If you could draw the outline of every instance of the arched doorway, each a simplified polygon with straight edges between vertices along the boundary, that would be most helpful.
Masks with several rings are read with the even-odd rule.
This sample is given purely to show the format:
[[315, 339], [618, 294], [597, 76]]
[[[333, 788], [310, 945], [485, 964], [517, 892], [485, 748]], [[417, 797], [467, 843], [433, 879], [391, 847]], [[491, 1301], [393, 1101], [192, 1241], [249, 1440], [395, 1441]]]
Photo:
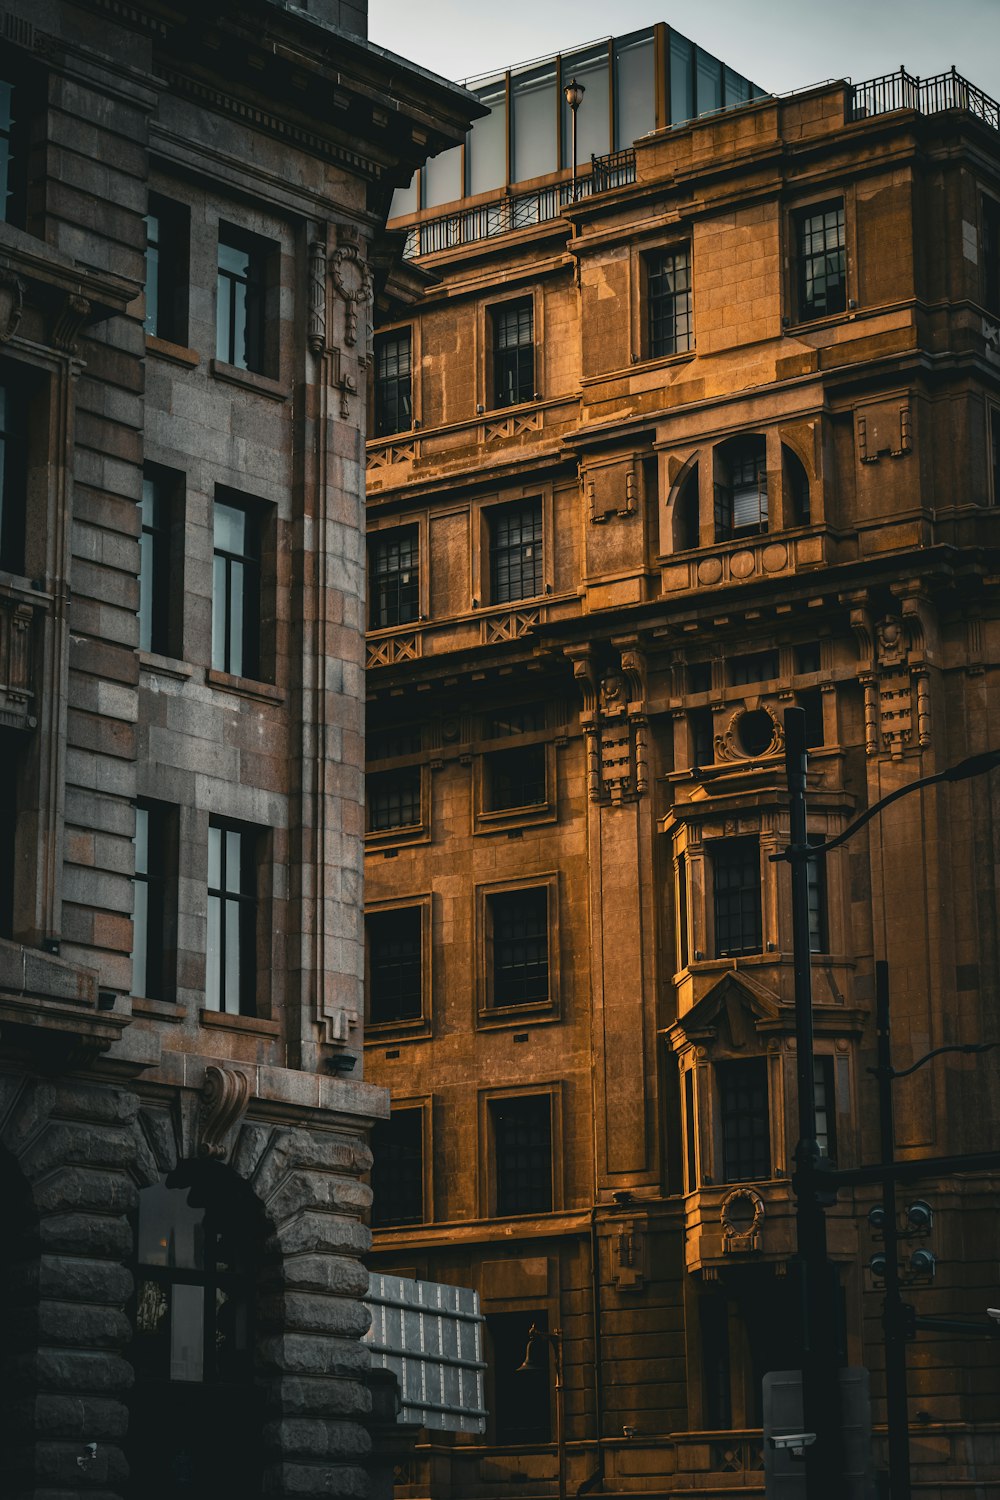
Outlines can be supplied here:
[[131, 1500], [244, 1500], [260, 1493], [262, 1386], [256, 1377], [254, 1313], [264, 1231], [263, 1217], [250, 1189], [228, 1169], [215, 1163], [186, 1163], [140, 1192], [136, 1223], [132, 1360], [136, 1380], [131, 1399], [128, 1450]]

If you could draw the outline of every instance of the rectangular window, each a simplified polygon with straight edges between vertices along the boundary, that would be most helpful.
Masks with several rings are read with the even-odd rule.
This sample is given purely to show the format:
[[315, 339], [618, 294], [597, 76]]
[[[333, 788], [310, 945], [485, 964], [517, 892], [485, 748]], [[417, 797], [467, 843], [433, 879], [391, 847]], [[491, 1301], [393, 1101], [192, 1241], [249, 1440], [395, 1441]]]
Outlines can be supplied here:
[[495, 1168], [496, 1214], [501, 1216], [550, 1212], [553, 1204], [551, 1134], [551, 1097], [547, 1094], [493, 1100], [491, 1104]]
[[1000, 316], [1000, 201], [984, 196], [982, 200], [982, 252], [983, 306], [995, 316]]
[[651, 358], [690, 351], [692, 344], [692, 313], [690, 257], [686, 249], [656, 252], [646, 256], [647, 331], [648, 354]]
[[168, 655], [171, 594], [170, 564], [171, 544], [171, 483], [163, 472], [147, 468], [144, 472], [140, 510], [139, 647], [144, 651]]
[[162, 1000], [171, 998], [168, 953], [172, 948], [172, 914], [168, 909], [171, 881], [175, 866], [171, 824], [175, 811], [162, 803], [143, 801], [136, 804], [134, 845], [135, 870], [133, 887], [132, 993], [137, 996]]
[[400, 725], [391, 727], [369, 730], [367, 736], [367, 753], [369, 761], [376, 762], [419, 754], [422, 746], [420, 727], [415, 725]]
[[28, 175], [27, 166], [29, 117], [25, 89], [9, 80], [0, 80], [0, 220], [24, 228], [26, 219]]
[[713, 710], [708, 706], [689, 711], [689, 725], [691, 741], [692, 764], [696, 767], [710, 766], [715, 762], [714, 719]]
[[492, 309], [494, 380], [494, 406], [499, 407], [515, 405], [534, 399], [533, 302], [528, 298], [521, 301], [506, 303]]
[[724, 1183], [769, 1179], [771, 1174], [766, 1060], [761, 1057], [717, 1064], [717, 1069], [721, 1122]]
[[990, 411], [990, 428], [992, 471], [992, 504], [1000, 506], [1000, 408], [994, 406]]
[[189, 212], [186, 207], [151, 195], [146, 223], [147, 232], [145, 301], [146, 309], [145, 330], [148, 334], [179, 345], [187, 344], [188, 249], [189, 237]]
[[221, 225], [218, 247], [217, 304], [217, 335], [216, 358], [240, 369], [267, 374], [266, 315], [267, 268], [273, 248], [231, 226]]
[[490, 601], [496, 604], [537, 597], [543, 589], [542, 505], [540, 497], [497, 508], [490, 513], [489, 522], [490, 540]]
[[684, 1095], [686, 1154], [686, 1192], [695, 1192], [698, 1185], [697, 1158], [697, 1148], [695, 1116], [694, 1070], [689, 1068], [684, 1075]]
[[678, 969], [686, 969], [689, 963], [688, 914], [688, 881], [687, 856], [682, 852], [678, 857], [676, 877], [677, 889], [677, 929], [678, 951]]
[[412, 1108], [392, 1109], [389, 1119], [376, 1122], [372, 1135], [373, 1164], [371, 1178], [373, 1197], [371, 1223], [374, 1228], [425, 1222], [424, 1191], [423, 1109]]
[[730, 686], [739, 686], [771, 681], [779, 675], [779, 653], [775, 650], [765, 650], [731, 657], [727, 660], [727, 676]]
[[845, 312], [847, 303], [846, 284], [845, 219], [843, 202], [837, 202], [806, 210], [796, 217], [797, 234], [799, 319], [805, 321]]
[[759, 953], [762, 949], [760, 853], [758, 840], [754, 837], [732, 839], [716, 842], [711, 851], [714, 895], [715, 957], [731, 957]]
[[0, 569], [22, 575], [25, 565], [25, 537], [27, 504], [26, 441], [26, 412], [13, 379], [0, 383]]
[[419, 529], [415, 526], [392, 532], [383, 536], [376, 534], [369, 543], [369, 573], [370, 627], [375, 630], [416, 622], [419, 616]]
[[687, 684], [689, 693], [694, 694], [711, 691], [712, 681], [712, 667], [710, 661], [691, 663], [687, 668]]
[[253, 1015], [257, 1013], [256, 985], [257, 981], [256, 943], [257, 925], [257, 836], [253, 831], [213, 819], [209, 825], [207, 939], [206, 1008], [232, 1014]]
[[548, 922], [548, 890], [541, 888], [496, 893], [488, 898], [488, 918], [492, 952], [492, 1007], [502, 1007], [544, 1003], [549, 999]]
[[768, 483], [765, 439], [759, 435], [750, 435], [721, 445], [716, 453], [714, 495], [714, 519], [717, 542], [766, 532], [768, 528]]
[[713, 1431], [723, 1431], [732, 1427], [731, 1374], [728, 1298], [721, 1293], [703, 1295], [699, 1301], [705, 1427]]
[[261, 549], [259, 515], [257, 509], [230, 499], [223, 501], [216, 497], [214, 511], [213, 602], [212, 665], [214, 669], [249, 678], [258, 677], [260, 670]]
[[814, 1057], [814, 1092], [817, 1142], [823, 1155], [835, 1163], [837, 1156], [835, 1073], [835, 1058], [825, 1055]]
[[367, 826], [369, 832], [378, 832], [400, 828], [419, 826], [421, 822], [421, 774], [419, 765], [391, 771], [369, 774], [366, 779]]
[[412, 426], [411, 373], [411, 330], [407, 328], [377, 335], [374, 342], [375, 363], [374, 408], [375, 437], [409, 430]]
[[809, 688], [798, 692], [796, 696], [798, 705], [805, 711], [805, 742], [808, 749], [822, 746], [825, 740], [823, 696], [820, 688]]
[[373, 913], [366, 917], [368, 960], [369, 1020], [371, 1025], [420, 1020], [423, 1010], [422, 907], [408, 907]]
[[[826, 868], [825, 856], [819, 855], [808, 860], [806, 865], [807, 877], [810, 951], [816, 953], [825, 953], [829, 951], [827, 912]], [[809, 843], [820, 843], [824, 841], [821, 836], [810, 837]]]
[[488, 811], [501, 811], [544, 804], [546, 800], [546, 765], [544, 744], [537, 744], [513, 749], [493, 752], [485, 757], [486, 803]]

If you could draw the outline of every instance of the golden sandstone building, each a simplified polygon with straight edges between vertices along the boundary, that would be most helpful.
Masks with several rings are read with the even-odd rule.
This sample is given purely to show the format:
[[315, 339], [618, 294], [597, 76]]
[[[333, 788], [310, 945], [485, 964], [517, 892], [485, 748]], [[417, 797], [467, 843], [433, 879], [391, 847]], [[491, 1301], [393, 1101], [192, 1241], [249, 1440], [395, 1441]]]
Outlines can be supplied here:
[[[1000, 503], [1000, 120], [997, 105], [956, 74], [822, 85], [779, 99], [760, 91], [663, 25], [476, 86], [492, 113], [396, 201], [409, 259], [379, 300], [368, 455], [369, 550], [366, 1077], [391, 1089], [392, 1117], [376, 1134], [374, 1267], [477, 1287], [488, 1327], [488, 1434], [418, 1445], [402, 1495], [554, 1494], [562, 1355], [567, 1490], [761, 1494], [761, 1375], [797, 1364], [791, 1177], [796, 1115], [789, 875], [769, 858], [789, 841], [781, 713], [807, 711], [811, 837], [831, 837], [878, 797], [1000, 742], [997, 508]], [[905, 799], [819, 865], [809, 892], [821, 1146], [842, 1168], [877, 1161], [872, 968], [889, 961], [895, 1064], [901, 1069], [938, 1046], [998, 1039], [996, 784], [983, 777]], [[1000, 1485], [1000, 1367], [992, 1344], [921, 1335], [908, 1348], [913, 1465], [928, 1497], [984, 1496]], [[980, 1317], [997, 1300], [996, 1174], [925, 1181], [937, 1277], [906, 1292], [920, 1312]], [[906, 1157], [995, 1148], [1000, 1089], [992, 1060], [946, 1054], [895, 1086], [897, 1153]], [[831, 1253], [841, 1275], [846, 1362], [872, 1369], [876, 1433], [884, 1422], [879, 1284], [871, 1274], [873, 1189], [844, 1191], [828, 1216]], [[531, 1323], [550, 1334], [548, 1376], [518, 1373]], [[587, 89], [577, 115], [579, 182], [571, 183], [572, 119], [561, 92], [572, 76]]]

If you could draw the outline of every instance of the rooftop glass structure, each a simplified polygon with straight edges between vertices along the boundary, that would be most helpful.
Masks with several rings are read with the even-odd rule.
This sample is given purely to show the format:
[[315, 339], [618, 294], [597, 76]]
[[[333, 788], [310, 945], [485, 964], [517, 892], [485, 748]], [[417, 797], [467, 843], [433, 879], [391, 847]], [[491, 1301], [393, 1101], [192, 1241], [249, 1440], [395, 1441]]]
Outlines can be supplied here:
[[467, 82], [467, 86], [491, 112], [474, 123], [463, 144], [432, 159], [407, 188], [396, 192], [390, 216], [394, 218], [452, 203], [470, 196], [502, 193], [514, 185], [572, 170], [571, 113], [562, 91], [572, 77], [586, 89], [577, 119], [577, 166], [630, 146], [651, 131], [744, 103], [767, 92], [666, 24], [660, 24]]

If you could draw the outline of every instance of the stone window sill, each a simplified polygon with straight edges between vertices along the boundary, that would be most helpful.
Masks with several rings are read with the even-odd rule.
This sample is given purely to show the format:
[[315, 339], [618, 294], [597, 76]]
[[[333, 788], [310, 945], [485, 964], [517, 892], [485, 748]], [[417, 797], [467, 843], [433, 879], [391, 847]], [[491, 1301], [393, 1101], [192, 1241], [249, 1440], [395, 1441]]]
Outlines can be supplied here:
[[190, 348], [181, 346], [153, 335], [146, 334], [146, 351], [167, 361], [189, 369], [196, 368], [200, 363], [201, 354]]
[[213, 358], [210, 362], [210, 373], [216, 378], [280, 402], [286, 401], [291, 393], [285, 384], [262, 374], [228, 364]]
[[221, 690], [267, 703], [280, 704], [284, 702], [284, 691], [275, 685], [253, 679], [248, 679], [211, 668], [206, 670], [206, 683]]
[[202, 1025], [207, 1027], [266, 1036], [279, 1036], [281, 1031], [281, 1024], [277, 1021], [260, 1017], [233, 1014], [202, 1008], [200, 1012], [200, 1020]]
[[188, 1007], [182, 1004], [139, 996], [133, 996], [132, 1001], [133, 1015], [146, 1017], [174, 1024], [184, 1021], [188, 1013]]

